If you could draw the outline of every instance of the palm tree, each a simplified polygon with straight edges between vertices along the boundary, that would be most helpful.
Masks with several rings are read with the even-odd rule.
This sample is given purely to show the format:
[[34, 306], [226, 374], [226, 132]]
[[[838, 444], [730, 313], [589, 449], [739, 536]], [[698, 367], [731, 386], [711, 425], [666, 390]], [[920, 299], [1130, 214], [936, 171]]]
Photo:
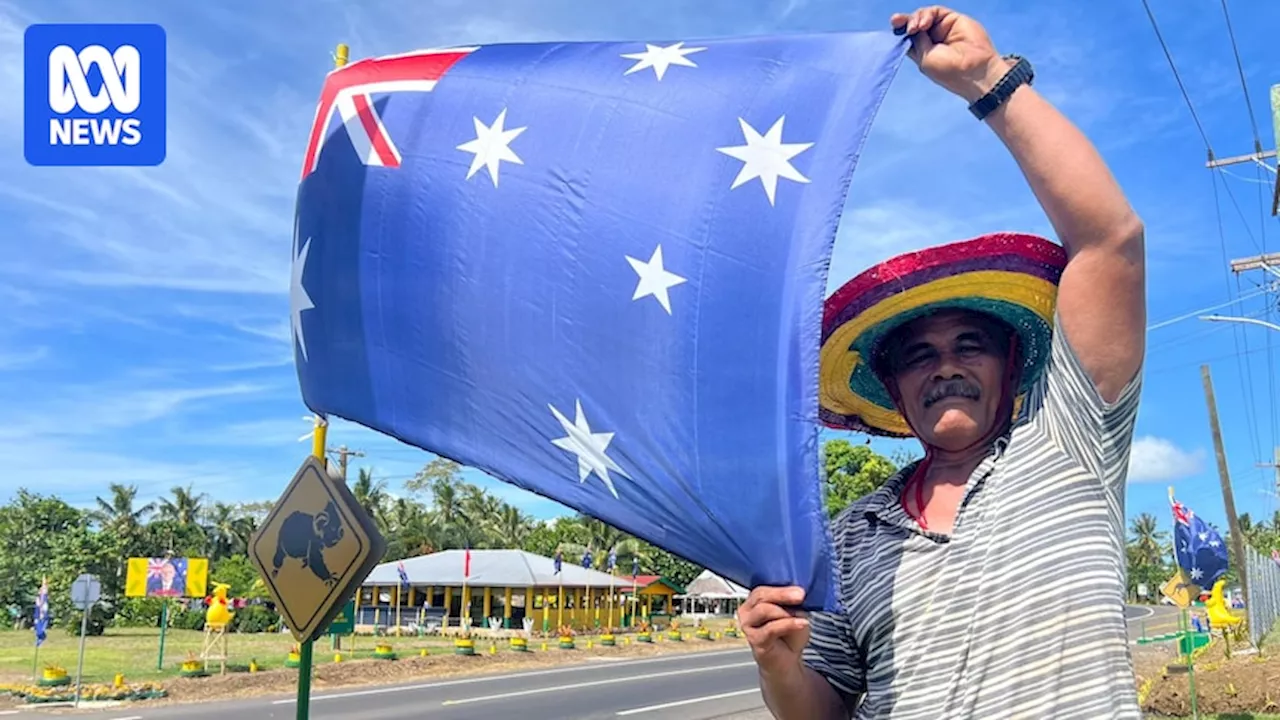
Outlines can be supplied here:
[[1143, 513], [1132, 520], [1130, 527], [1130, 543], [1135, 549], [1135, 557], [1141, 565], [1161, 565], [1168, 554], [1168, 534], [1158, 529], [1158, 522], [1155, 516], [1149, 513]]
[[250, 517], [241, 515], [237, 507], [217, 501], [207, 513], [205, 531], [209, 546], [209, 551], [212, 558], [216, 559], [247, 551], [248, 541], [256, 527], [256, 522]]
[[139, 527], [155, 510], [154, 502], [135, 507], [138, 491], [135, 485], [125, 485], [118, 483], [109, 484], [110, 500], [105, 500], [101, 497], [96, 497], [96, 508], [89, 513], [91, 520], [101, 527], [121, 531]]
[[376, 519], [382, 516], [383, 508], [389, 497], [386, 490], [386, 483], [382, 480], [375, 480], [370, 468], [359, 468], [358, 476], [351, 488], [353, 494], [358, 504], [372, 517]]
[[203, 493], [194, 493], [193, 485], [185, 488], [176, 486], [171, 489], [172, 499], [162, 498], [159, 507], [159, 515], [161, 519], [173, 521], [182, 526], [196, 526], [203, 510], [203, 504], [207, 496]]

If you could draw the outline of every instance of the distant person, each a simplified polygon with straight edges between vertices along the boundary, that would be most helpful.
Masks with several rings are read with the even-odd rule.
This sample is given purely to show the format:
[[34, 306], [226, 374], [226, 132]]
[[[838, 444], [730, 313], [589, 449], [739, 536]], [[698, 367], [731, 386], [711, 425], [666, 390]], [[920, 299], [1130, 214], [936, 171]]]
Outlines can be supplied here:
[[[1090, 141], [1029, 85], [1026, 63], [997, 54], [981, 24], [947, 8], [933, 7], [891, 17], [891, 25], [911, 37], [910, 55], [927, 77], [964, 99], [1010, 149], [1063, 245], [1024, 235], [1001, 234], [900, 256], [860, 274], [828, 299], [821, 363], [821, 412], [826, 424], [885, 436], [918, 437], [926, 455], [836, 517], [833, 528], [843, 614], [797, 613], [803, 589], [758, 587], [738, 613], [758, 665], [765, 701], [778, 719], [881, 718], [930, 720], [968, 718], [1140, 718], [1125, 622], [1124, 488], [1139, 395], [1145, 324], [1143, 226]], [[918, 172], [948, 172], [946, 152], [940, 145], [935, 164]], [[1007, 209], [1007, 197], [991, 191], [992, 209]], [[982, 177], [957, 177], [956, 182], [982, 183]]]

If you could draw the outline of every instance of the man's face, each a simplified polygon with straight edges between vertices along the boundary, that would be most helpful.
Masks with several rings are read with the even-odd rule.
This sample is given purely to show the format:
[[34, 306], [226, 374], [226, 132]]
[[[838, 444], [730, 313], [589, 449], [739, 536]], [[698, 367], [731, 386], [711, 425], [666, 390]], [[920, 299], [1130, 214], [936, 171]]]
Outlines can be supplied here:
[[889, 366], [901, 397], [902, 411], [923, 443], [944, 450], [958, 451], [968, 447], [985, 435], [997, 423], [1009, 341], [1001, 327], [979, 315], [962, 311], [947, 311], [915, 320], [896, 333], [886, 349]]

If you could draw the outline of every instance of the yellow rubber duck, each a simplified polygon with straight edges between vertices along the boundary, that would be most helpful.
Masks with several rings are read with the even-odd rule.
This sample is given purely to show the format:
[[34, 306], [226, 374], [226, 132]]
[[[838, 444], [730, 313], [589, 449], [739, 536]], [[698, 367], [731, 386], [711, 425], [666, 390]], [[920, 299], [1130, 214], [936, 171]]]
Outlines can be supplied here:
[[1227, 606], [1224, 594], [1225, 580], [1220, 578], [1214, 585], [1209, 597], [1205, 602], [1210, 626], [1214, 628], [1233, 628], [1242, 623], [1243, 619], [1230, 612]]
[[206, 615], [206, 626], [214, 628], [225, 627], [235, 615], [229, 608], [227, 593], [229, 585], [215, 582], [213, 593]]

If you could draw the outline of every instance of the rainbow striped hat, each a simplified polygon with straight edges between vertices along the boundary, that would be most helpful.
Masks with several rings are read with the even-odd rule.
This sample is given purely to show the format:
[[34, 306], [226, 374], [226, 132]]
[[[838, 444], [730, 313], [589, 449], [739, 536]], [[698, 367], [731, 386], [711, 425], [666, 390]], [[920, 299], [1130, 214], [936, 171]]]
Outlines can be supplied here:
[[914, 434], [869, 362], [888, 333], [905, 323], [945, 308], [982, 312], [1002, 321], [1015, 330], [1024, 360], [1018, 394], [1020, 399], [1038, 378], [1048, 360], [1058, 282], [1067, 260], [1062, 247], [1042, 237], [1013, 233], [999, 233], [896, 256], [861, 273], [836, 291], [825, 303], [820, 362], [820, 418], [828, 427], [860, 431], [882, 436], [909, 437]]

